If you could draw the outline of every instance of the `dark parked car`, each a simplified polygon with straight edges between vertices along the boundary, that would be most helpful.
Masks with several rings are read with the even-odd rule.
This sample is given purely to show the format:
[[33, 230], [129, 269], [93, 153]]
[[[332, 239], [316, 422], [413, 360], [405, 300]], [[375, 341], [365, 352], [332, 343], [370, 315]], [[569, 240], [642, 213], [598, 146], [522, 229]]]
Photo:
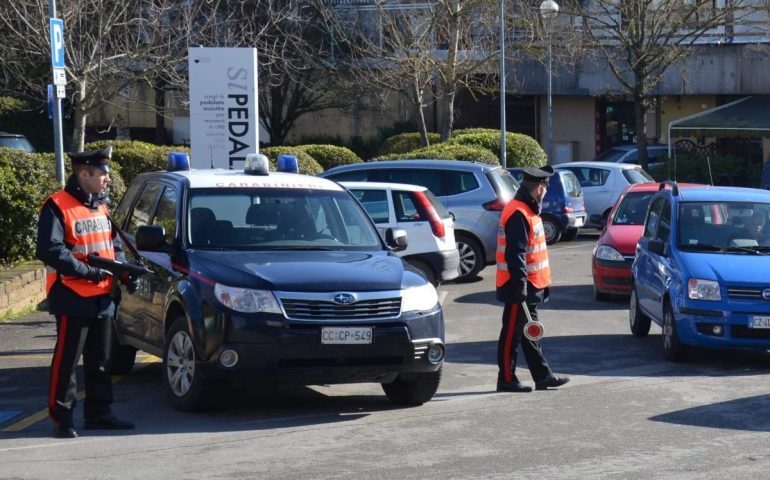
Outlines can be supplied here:
[[[580, 227], [585, 225], [587, 217], [582, 190], [579, 181], [573, 172], [558, 169], [550, 180], [543, 202], [540, 215], [543, 223], [547, 243], [552, 244], [562, 240], [569, 241], [574, 239], [577, 235]], [[518, 182], [522, 182], [522, 173], [520, 168], [507, 168]]]
[[141, 277], [138, 289], [130, 295], [124, 288], [115, 323], [113, 373], [130, 371], [138, 348], [162, 358], [164, 386], [176, 409], [195, 410], [213, 403], [227, 380], [264, 383], [309, 384], [377, 382], [394, 403], [415, 405], [431, 400], [439, 385], [444, 357], [444, 318], [435, 287], [393, 252], [407, 247], [406, 234], [401, 229], [385, 228], [383, 240], [369, 217], [351, 193], [333, 181], [304, 175], [267, 171], [267, 157], [249, 155], [245, 170], [190, 170], [186, 158], [173, 156], [167, 171], [142, 173], [132, 181], [113, 216], [152, 273]]
[[36, 153], [35, 149], [25, 136], [21, 134], [10, 133], [4, 132], [0, 132], [0, 147], [22, 150], [29, 153]]

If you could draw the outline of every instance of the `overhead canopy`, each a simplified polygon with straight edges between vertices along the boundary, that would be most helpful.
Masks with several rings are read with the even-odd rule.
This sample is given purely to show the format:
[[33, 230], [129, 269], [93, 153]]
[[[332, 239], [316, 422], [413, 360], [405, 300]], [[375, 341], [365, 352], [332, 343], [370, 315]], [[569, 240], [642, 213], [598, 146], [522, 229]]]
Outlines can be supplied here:
[[670, 122], [669, 127], [669, 140], [672, 133], [679, 136], [705, 136], [714, 137], [737, 136], [770, 137], [770, 96], [756, 95], [743, 98], [739, 100]]

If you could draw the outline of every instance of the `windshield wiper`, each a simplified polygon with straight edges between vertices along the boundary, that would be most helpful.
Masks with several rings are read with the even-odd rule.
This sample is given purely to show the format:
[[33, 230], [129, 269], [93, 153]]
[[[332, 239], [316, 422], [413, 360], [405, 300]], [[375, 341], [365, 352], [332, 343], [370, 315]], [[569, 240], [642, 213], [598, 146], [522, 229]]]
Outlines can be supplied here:
[[692, 249], [694, 250], [715, 251], [724, 251], [724, 247], [716, 246], [718, 245], [704, 244], [698, 243], [696, 244], [680, 244], [680, 248]]
[[728, 246], [730, 247], [725, 247], [724, 251], [729, 252], [742, 252], [758, 254], [763, 255], [768, 255], [767, 251], [770, 252], [770, 247], [764, 246]]

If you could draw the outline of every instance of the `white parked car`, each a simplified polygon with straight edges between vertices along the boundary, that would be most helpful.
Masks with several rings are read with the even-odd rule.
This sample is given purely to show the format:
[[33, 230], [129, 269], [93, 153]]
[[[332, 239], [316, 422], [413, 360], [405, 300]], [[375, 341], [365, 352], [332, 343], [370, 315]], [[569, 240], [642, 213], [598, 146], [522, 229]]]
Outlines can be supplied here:
[[406, 249], [397, 253], [401, 258], [421, 272], [426, 279], [435, 285], [457, 278], [459, 274], [459, 252], [456, 246], [454, 231], [454, 221], [451, 215], [426, 187], [406, 184], [377, 182], [339, 182], [355, 196], [381, 231], [388, 228], [398, 228], [407, 231], [408, 245]]
[[553, 166], [557, 169], [565, 169], [573, 172], [579, 180], [584, 196], [584, 203], [588, 216], [587, 227], [601, 228], [615, 202], [626, 187], [631, 184], [655, 181], [650, 175], [638, 165], [626, 163], [598, 162], [571, 162]]

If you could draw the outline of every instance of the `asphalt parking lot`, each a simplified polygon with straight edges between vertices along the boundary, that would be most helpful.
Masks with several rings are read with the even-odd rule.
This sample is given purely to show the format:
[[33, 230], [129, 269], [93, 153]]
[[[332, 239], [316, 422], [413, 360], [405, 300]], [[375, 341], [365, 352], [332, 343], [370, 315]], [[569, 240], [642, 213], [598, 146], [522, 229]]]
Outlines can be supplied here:
[[[116, 379], [114, 410], [138, 425], [132, 432], [84, 431], [78, 440], [51, 439], [49, 423], [44, 419], [48, 369], [55, 333], [50, 317], [35, 313], [0, 326], [0, 478], [306, 478], [641, 478], [763, 478], [770, 463], [763, 447], [769, 436], [770, 371], [767, 354], [699, 351], [684, 365], [663, 360], [660, 329], [654, 325], [648, 338], [634, 338], [628, 330], [626, 298], [600, 303], [592, 299], [589, 256], [597, 235], [589, 230], [572, 242], [557, 244], [550, 249], [554, 280], [552, 300], [540, 309], [546, 332], [544, 351], [555, 372], [572, 377], [572, 382], [560, 390], [517, 394], [495, 393], [495, 355], [502, 309], [494, 297], [494, 267], [488, 267], [476, 281], [439, 287], [445, 311], [448, 347], [444, 378], [435, 399], [421, 407], [399, 408], [388, 402], [378, 384], [285, 388], [242, 388], [223, 392], [221, 410], [193, 414], [174, 411], [163, 396], [159, 362], [146, 355], [130, 375]], [[532, 381], [522, 359], [518, 375], [526, 384]]]

